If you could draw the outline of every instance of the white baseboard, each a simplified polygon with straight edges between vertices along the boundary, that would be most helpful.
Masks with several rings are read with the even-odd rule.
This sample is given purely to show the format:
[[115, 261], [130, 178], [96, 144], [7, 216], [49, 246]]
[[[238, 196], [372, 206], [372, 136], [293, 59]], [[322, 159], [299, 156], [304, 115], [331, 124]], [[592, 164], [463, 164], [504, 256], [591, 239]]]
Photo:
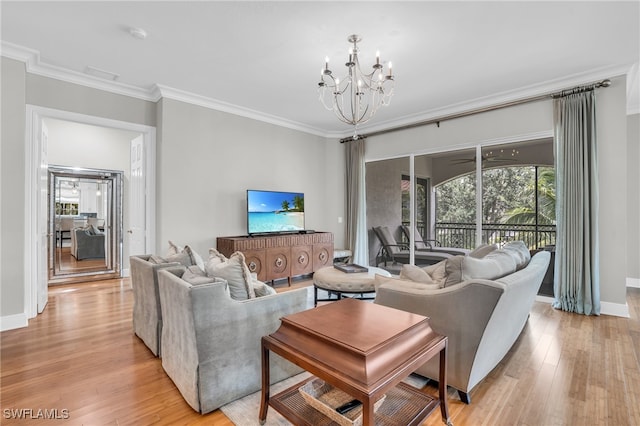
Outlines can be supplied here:
[[601, 314], [629, 318], [630, 316], [629, 309], [627, 303], [621, 304], [609, 302], [601, 302]]
[[[609, 302], [604, 302], [600, 302], [601, 311], [601, 315], [608, 315], [629, 318], [630, 316], [629, 309], [627, 304], [621, 304]], [[536, 295], [536, 301], [546, 303], [553, 304], [554, 300], [553, 297], [544, 296]]]
[[627, 287], [640, 288], [640, 278], [627, 278], [626, 281], [626, 285]]
[[535, 300], [541, 302], [551, 304], [554, 302], [554, 298], [549, 296], [545, 296], [537, 295]]
[[130, 269], [128, 268], [126, 269], [122, 269], [121, 272], [121, 277], [125, 278], [130, 276]]
[[28, 321], [27, 317], [25, 313], [21, 313], [19, 314], [9, 315], [0, 317], [0, 331], [5, 331], [19, 328], [28, 327]]

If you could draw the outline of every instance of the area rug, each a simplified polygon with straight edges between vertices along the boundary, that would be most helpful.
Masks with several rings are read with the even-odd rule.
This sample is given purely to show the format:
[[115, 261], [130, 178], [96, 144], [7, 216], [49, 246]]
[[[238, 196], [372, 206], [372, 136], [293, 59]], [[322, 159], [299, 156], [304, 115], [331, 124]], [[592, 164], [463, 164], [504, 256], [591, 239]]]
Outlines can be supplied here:
[[[257, 392], [223, 406], [220, 409], [231, 421], [235, 426], [259, 426], [260, 424], [258, 420], [261, 392]], [[300, 382], [310, 376], [310, 373], [305, 372], [285, 380], [272, 385], [269, 394], [274, 395], [283, 390]], [[267, 412], [266, 426], [291, 426], [291, 424], [270, 406]], [[403, 381], [417, 388], [422, 388], [427, 384], [428, 379], [412, 374]]]

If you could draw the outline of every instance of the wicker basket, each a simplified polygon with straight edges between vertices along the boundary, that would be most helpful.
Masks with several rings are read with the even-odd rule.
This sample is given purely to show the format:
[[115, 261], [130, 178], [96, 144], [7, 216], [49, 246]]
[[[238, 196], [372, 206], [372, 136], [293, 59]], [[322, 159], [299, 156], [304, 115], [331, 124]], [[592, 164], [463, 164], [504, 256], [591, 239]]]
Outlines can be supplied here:
[[[343, 415], [337, 412], [336, 408], [354, 399], [352, 396], [324, 382], [323, 380], [317, 378], [309, 381], [299, 388], [299, 392], [308, 404], [325, 415], [335, 422], [343, 426], [362, 426], [362, 405], [359, 406], [349, 411]], [[378, 409], [387, 395], [383, 395], [374, 405], [374, 413]]]

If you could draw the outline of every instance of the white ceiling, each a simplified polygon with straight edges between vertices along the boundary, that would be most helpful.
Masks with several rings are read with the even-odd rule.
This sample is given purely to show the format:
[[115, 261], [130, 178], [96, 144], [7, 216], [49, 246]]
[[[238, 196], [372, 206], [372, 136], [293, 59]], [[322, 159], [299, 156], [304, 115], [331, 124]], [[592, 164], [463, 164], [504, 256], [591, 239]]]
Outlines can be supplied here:
[[[396, 78], [395, 93], [390, 106], [379, 111], [363, 130], [375, 130], [467, 108], [544, 92], [625, 73], [632, 69], [635, 82], [640, 54], [640, 5], [639, 1], [503, 2], [365, 2], [293, 1], [271, 2], [220, 1], [172, 2], [19, 2], [1, 1], [3, 56], [25, 58], [25, 47], [31, 72], [69, 77], [102, 88], [100, 80], [82, 74], [89, 66], [119, 74], [114, 90], [152, 100], [162, 96], [194, 102], [326, 136], [348, 135], [352, 130], [338, 120], [318, 102], [317, 81], [325, 56], [330, 56], [334, 74], [341, 74], [349, 46], [347, 36], [356, 32], [364, 38], [360, 45], [362, 66], [372, 65], [376, 50], [380, 50], [383, 61], [392, 61]], [[149, 33], [145, 40], [134, 39], [128, 32], [131, 27], [141, 27]], [[634, 95], [640, 88], [630, 88]]]

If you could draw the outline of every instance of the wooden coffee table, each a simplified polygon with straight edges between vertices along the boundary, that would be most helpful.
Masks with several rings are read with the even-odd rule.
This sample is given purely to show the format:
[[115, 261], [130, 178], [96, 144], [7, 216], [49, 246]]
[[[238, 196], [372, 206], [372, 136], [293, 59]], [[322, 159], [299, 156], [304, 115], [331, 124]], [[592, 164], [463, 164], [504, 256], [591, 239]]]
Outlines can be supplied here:
[[[260, 423], [264, 424], [269, 406], [274, 408], [295, 425], [315, 425], [333, 424], [326, 416], [307, 403], [298, 390], [305, 383], [313, 377], [270, 398], [269, 351], [273, 352], [301, 367], [327, 383], [345, 392], [362, 403], [362, 425], [419, 425], [440, 404], [443, 423], [451, 425], [446, 398], [446, 360], [447, 338], [432, 331], [427, 317], [354, 299], [343, 299], [333, 303], [283, 317], [281, 326], [275, 333], [262, 337], [262, 396], [259, 417]], [[440, 356], [439, 400], [401, 381], [436, 354]], [[384, 396], [385, 400], [374, 414], [374, 403]]]

